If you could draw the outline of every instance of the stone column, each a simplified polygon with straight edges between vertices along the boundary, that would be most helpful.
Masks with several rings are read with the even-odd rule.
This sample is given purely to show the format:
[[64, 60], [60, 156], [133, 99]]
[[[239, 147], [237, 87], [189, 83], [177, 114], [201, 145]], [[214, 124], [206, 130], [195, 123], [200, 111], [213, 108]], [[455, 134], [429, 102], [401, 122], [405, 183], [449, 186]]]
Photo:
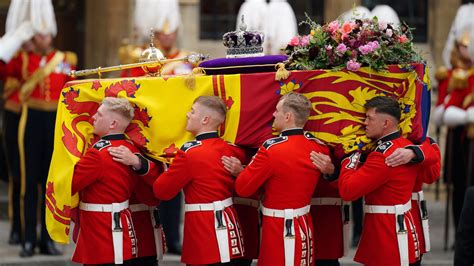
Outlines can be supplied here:
[[436, 66], [440, 66], [444, 65], [442, 58], [442, 54], [450, 28], [455, 16], [458, 9], [461, 4], [461, 0], [444, 1], [442, 0], [430, 0], [428, 7], [428, 42], [431, 46], [431, 51], [432, 51]]
[[[119, 62], [117, 54], [119, 46], [121, 45], [121, 40], [129, 35], [133, 26], [133, 10], [134, 4], [133, 0], [123, 0], [119, 1], [111, 0], [103, 0], [99, 1], [93, 0], [86, 0], [85, 58], [85, 68], [94, 68], [100, 66], [109, 66], [118, 64]], [[117, 76], [117, 73], [114, 73], [106, 76]]]
[[348, 1], [346, 0], [325, 0], [324, 5], [324, 20], [325, 22], [329, 22], [335, 19], [344, 12], [351, 9], [354, 5], [357, 6], [361, 4], [361, 0]]

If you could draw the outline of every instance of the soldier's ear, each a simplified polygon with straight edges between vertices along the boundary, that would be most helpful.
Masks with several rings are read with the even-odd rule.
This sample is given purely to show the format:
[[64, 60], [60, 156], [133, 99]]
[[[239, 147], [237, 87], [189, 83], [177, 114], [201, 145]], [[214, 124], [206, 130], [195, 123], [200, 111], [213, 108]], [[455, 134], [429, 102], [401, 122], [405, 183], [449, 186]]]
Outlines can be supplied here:
[[201, 122], [204, 126], [205, 125], [209, 124], [211, 117], [208, 115], [206, 115], [202, 117]]

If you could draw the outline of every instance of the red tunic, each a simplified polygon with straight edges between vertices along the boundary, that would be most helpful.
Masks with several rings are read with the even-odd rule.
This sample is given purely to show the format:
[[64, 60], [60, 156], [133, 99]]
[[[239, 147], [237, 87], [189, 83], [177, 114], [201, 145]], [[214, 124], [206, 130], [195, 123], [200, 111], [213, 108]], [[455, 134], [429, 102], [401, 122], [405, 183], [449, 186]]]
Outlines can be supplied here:
[[[217, 132], [210, 132], [196, 136], [196, 141], [186, 142], [177, 154], [168, 171], [159, 176], [153, 186], [154, 193], [157, 198], [164, 200], [168, 200], [172, 198], [183, 188], [185, 199], [185, 204], [202, 204], [225, 200], [233, 196], [235, 180], [225, 168], [221, 162], [221, 156], [232, 156], [240, 158], [244, 155], [243, 151], [227, 143], [218, 137]], [[213, 211], [193, 211], [185, 213], [182, 256], [181, 261], [187, 264], [206, 264], [217, 263], [221, 261], [215, 229]], [[241, 244], [241, 232], [235, 210], [232, 206], [224, 209], [227, 224], [233, 224], [227, 227], [229, 231], [229, 249], [231, 259], [243, 257], [243, 251]]]
[[[336, 259], [341, 258], [344, 254], [343, 229], [343, 220], [341, 208], [341, 205], [312, 205], [311, 211], [314, 229], [315, 249], [315, 259]], [[322, 178], [321, 178], [316, 188], [313, 198], [340, 198], [337, 182], [330, 182]]]
[[[425, 159], [420, 168], [414, 185], [413, 192], [417, 192], [422, 191], [422, 187], [423, 183], [430, 184], [434, 182], [439, 178], [440, 174], [440, 163], [441, 157], [439, 147], [435, 141], [428, 136], [423, 144], [422, 142], [421, 148], [424, 154]], [[427, 253], [426, 248], [425, 240], [423, 236], [422, 219], [420, 212], [418, 200], [412, 200], [412, 207], [410, 211], [413, 217], [416, 230], [419, 237], [419, 249], [421, 254]]]
[[[130, 142], [126, 140], [123, 134], [106, 135], [92, 147], [86, 153], [75, 166], [72, 184], [72, 195], [78, 192], [81, 202], [97, 204], [107, 204], [124, 202], [129, 199], [135, 188], [136, 183], [139, 178], [130, 167], [124, 165], [113, 160], [107, 149], [109, 147], [116, 147], [122, 145], [126, 146], [133, 152], [138, 152], [138, 149]], [[102, 264], [114, 262], [114, 254], [112, 236], [112, 221], [110, 212], [96, 212], [80, 210], [79, 218], [80, 222], [80, 228], [76, 248], [72, 257], [72, 261], [85, 264]], [[133, 225], [129, 209], [126, 209], [121, 212], [121, 220], [123, 231], [123, 257], [124, 261], [132, 258], [132, 247], [136, 252], [136, 246], [133, 246], [132, 241], [136, 242], [134, 235]]]
[[0, 61], [0, 68], [1, 78], [4, 82], [3, 98], [5, 101], [5, 109], [18, 114], [21, 108], [19, 98], [19, 91], [21, 87], [22, 83], [22, 78], [18, 70], [22, 69], [22, 65], [25, 57], [27, 57], [27, 53], [22, 51], [18, 53], [12, 58], [8, 64], [6, 64]]
[[[376, 143], [380, 144], [375, 151], [370, 153], [362, 167], [356, 170], [348, 166], [350, 162], [349, 158], [344, 159], [341, 165], [341, 172], [339, 180], [339, 185], [341, 197], [348, 202], [364, 196], [366, 205], [387, 205], [392, 206], [406, 203], [410, 200], [419, 167], [417, 164], [408, 164], [396, 167], [390, 167], [385, 164], [385, 159], [397, 149], [412, 145], [407, 139], [401, 137], [399, 132], [395, 132], [382, 138]], [[367, 265], [400, 265], [400, 259], [394, 214], [383, 214], [365, 213], [362, 234], [354, 260]], [[415, 242], [419, 237], [411, 229], [413, 221], [409, 211], [405, 217], [408, 234], [409, 263], [416, 262]]]
[[436, 104], [436, 106], [438, 106], [444, 103], [445, 99], [448, 94], [448, 87], [450, 79], [452, 75], [452, 70], [449, 70], [447, 74], [447, 77], [440, 81], [439, 80], [438, 89], [438, 96]]
[[466, 106], [463, 105], [465, 99], [471, 92], [471, 88], [474, 87], [474, 75], [470, 75], [467, 79], [467, 87], [463, 88], [454, 88], [449, 94], [449, 99], [445, 105], [447, 109], [450, 106], [456, 106], [456, 107], [464, 109]]
[[[136, 234], [137, 242], [137, 257], [157, 256], [156, 250], [154, 232], [154, 226], [152, 222], [150, 210], [134, 211], [131, 207], [132, 214], [132, 218]], [[159, 163], [155, 168], [156, 174], [152, 176], [143, 176], [142, 178], [138, 179], [136, 187], [130, 199], [130, 205], [137, 204], [144, 204], [152, 208], [159, 205], [160, 201], [154, 196], [152, 186], [158, 175], [164, 171]], [[162, 248], [164, 254], [164, 245]]]
[[[271, 139], [266, 141], [256, 154], [252, 161], [238, 177], [236, 183], [236, 191], [240, 196], [249, 197], [261, 189], [263, 190], [263, 207], [281, 210], [286, 209], [297, 209], [309, 205], [315, 188], [321, 174], [312, 163], [310, 159], [311, 151], [321, 152], [329, 155], [329, 149], [319, 141], [309, 135], [305, 136], [300, 128], [283, 131], [281, 137]], [[262, 227], [262, 236], [258, 265], [284, 265], [285, 260], [284, 253], [284, 242], [283, 233], [284, 227], [282, 218], [263, 216]], [[307, 264], [315, 264], [312, 257], [314, 244], [312, 240], [312, 221], [310, 213], [293, 219], [296, 234], [295, 247], [295, 265], [300, 265], [302, 259], [305, 259]], [[301, 241], [306, 237], [309, 241]]]
[[15, 71], [20, 74], [24, 82], [27, 82], [33, 78], [36, 71], [44, 66], [46, 67], [59, 52], [63, 55], [61, 60], [53, 67], [51, 73], [43, 79], [36, 83], [29, 95], [23, 96], [27, 102], [29, 107], [33, 109], [48, 111], [54, 111], [56, 110], [61, 91], [67, 82], [73, 79], [73, 78], [69, 76], [70, 71], [75, 69], [75, 65], [77, 60], [76, 55], [70, 52], [62, 52], [54, 50], [44, 56], [32, 52], [28, 53], [26, 71], [19, 69]]

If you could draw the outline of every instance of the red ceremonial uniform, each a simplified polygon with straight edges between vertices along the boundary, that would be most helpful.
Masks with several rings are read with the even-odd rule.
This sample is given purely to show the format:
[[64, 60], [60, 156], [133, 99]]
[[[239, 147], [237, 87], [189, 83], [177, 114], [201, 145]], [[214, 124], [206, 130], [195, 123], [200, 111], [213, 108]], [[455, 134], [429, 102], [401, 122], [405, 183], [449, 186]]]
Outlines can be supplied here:
[[[365, 265], [401, 265], [401, 260], [398, 242], [396, 218], [395, 213], [369, 213], [368, 206], [393, 206], [406, 204], [410, 202], [412, 190], [414, 186], [418, 170], [418, 164], [408, 164], [396, 167], [387, 166], [384, 160], [398, 148], [402, 148], [412, 144], [397, 131], [377, 140], [378, 148], [369, 154], [363, 166], [356, 170], [358, 160], [353, 160], [357, 154], [343, 160], [339, 182], [340, 194], [343, 199], [349, 201], [355, 200], [363, 196], [365, 200], [365, 213], [362, 234], [354, 260]], [[408, 237], [408, 254], [409, 262], [412, 263], [418, 260], [415, 249], [418, 245], [418, 237], [413, 229], [413, 220], [409, 211], [405, 211], [404, 222]]]
[[321, 178], [319, 181], [313, 196], [311, 211], [314, 229], [315, 251], [315, 259], [331, 260], [341, 258], [344, 254], [344, 247], [343, 224], [344, 219], [342, 210], [343, 206], [343, 202], [339, 194], [339, 190], [337, 186], [337, 182], [331, 182]]
[[[424, 155], [424, 160], [419, 169], [413, 190], [412, 197], [412, 207], [410, 211], [413, 217], [416, 231], [419, 238], [419, 250], [421, 255], [427, 252], [426, 247], [425, 236], [423, 230], [423, 224], [422, 219], [423, 215], [423, 211], [420, 205], [420, 196], [424, 198], [422, 189], [423, 183], [431, 184], [439, 178], [440, 174], [440, 163], [441, 157], [439, 147], [435, 141], [431, 138], [427, 137], [420, 147]], [[428, 219], [427, 213], [425, 218]], [[425, 204], [423, 208], [427, 208]]]
[[[90, 148], [75, 166], [72, 184], [72, 194], [79, 192], [79, 196], [81, 203], [110, 205], [113, 203], [119, 203], [127, 201], [131, 196], [135, 188], [138, 179], [140, 178], [130, 167], [114, 161], [108, 151], [108, 147], [117, 147], [122, 145], [128, 148], [133, 152], [138, 152], [138, 150], [131, 142], [126, 140], [124, 134], [114, 134], [105, 136]], [[72, 257], [72, 261], [85, 264], [97, 264], [114, 263], [114, 253], [112, 233], [112, 216], [111, 212], [103, 212], [82, 210], [80, 206], [80, 215], [79, 213], [80, 227], [76, 248]], [[120, 212], [120, 219], [123, 231], [123, 261], [133, 258], [136, 254], [136, 240], [130, 210], [126, 208]]]
[[[135, 190], [132, 194], [130, 200], [130, 209], [132, 213], [132, 218], [135, 230], [137, 241], [137, 257], [139, 258], [144, 257], [157, 256], [157, 249], [155, 243], [155, 228], [157, 231], [157, 237], [161, 237], [161, 254], [165, 253], [164, 236], [162, 230], [161, 225], [155, 223], [160, 221], [153, 221], [157, 218], [151, 216], [154, 215], [154, 208], [158, 206], [160, 202], [154, 195], [152, 186], [158, 175], [163, 172], [163, 169], [159, 163], [155, 168], [155, 175], [147, 175], [149, 167], [146, 167], [146, 171], [143, 173], [138, 173], [144, 175], [137, 182]], [[155, 226], [159, 226], [156, 229]]]
[[[24, 237], [25, 247], [34, 247], [40, 238], [40, 247], [48, 245], [48, 242], [52, 241], [47, 233], [46, 227], [44, 222], [45, 204], [40, 204], [41, 208], [38, 213], [38, 202], [44, 202], [44, 193], [40, 193], [41, 197], [38, 197], [38, 185], [45, 187], [54, 144], [54, 131], [56, 119], [56, 111], [61, 91], [65, 83], [73, 79], [69, 76], [70, 71], [74, 69], [78, 59], [74, 53], [52, 50], [45, 55], [29, 52], [27, 56], [21, 57], [21, 62], [14, 70], [13, 75], [21, 81], [20, 98], [23, 108], [21, 119], [26, 123], [20, 123], [18, 130], [20, 155], [22, 170], [22, 179], [23, 197]], [[42, 222], [41, 237], [37, 237], [37, 220]]]
[[448, 88], [449, 82], [451, 78], [452, 74], [452, 70], [448, 70], [447, 72], [446, 70], [446, 75], [443, 79], [439, 80], [438, 87], [438, 96], [436, 104], [436, 106], [438, 106], [444, 103], [445, 99], [448, 94]]
[[232, 197], [234, 193], [234, 179], [221, 163], [221, 156], [233, 156], [241, 159], [244, 155], [243, 151], [219, 138], [217, 132], [208, 132], [196, 136], [196, 141], [186, 142], [178, 152], [173, 162], [167, 171], [158, 177], [153, 186], [154, 193], [157, 198], [164, 200], [168, 200], [172, 198], [183, 188], [185, 199], [185, 211], [183, 245], [181, 261], [187, 264], [204, 264], [219, 263], [223, 259], [221, 255], [227, 252], [231, 259], [242, 257], [244, 252], [242, 244], [240, 228], [234, 206], [226, 206], [221, 210], [222, 223], [227, 228], [228, 243], [224, 246], [229, 249], [220, 251], [217, 234], [219, 229], [215, 228], [218, 212], [213, 209], [207, 209], [199, 211], [200, 206], [208, 206]]
[[244, 241], [245, 253], [243, 259], [257, 259], [259, 252], [260, 233], [259, 216], [260, 216], [259, 209], [260, 203], [258, 195], [253, 195], [253, 196], [244, 198], [242, 197], [234, 197], [234, 207], [237, 213], [239, 220]]
[[[280, 210], [291, 209], [297, 209], [309, 207], [314, 190], [321, 174], [312, 163], [310, 159], [311, 151], [321, 152], [328, 155], [330, 150], [323, 144], [309, 134], [304, 135], [303, 129], [291, 129], [282, 132], [281, 136], [267, 140], [259, 150], [252, 161], [238, 177], [236, 183], [236, 191], [238, 195], [246, 197], [252, 195], [261, 189], [264, 193], [262, 204], [265, 208]], [[262, 224], [262, 235], [258, 265], [285, 265], [284, 231], [286, 223], [292, 223], [294, 228], [291, 233], [295, 236], [294, 249], [294, 265], [300, 265], [304, 263], [308, 265], [314, 264], [313, 257], [312, 220], [308, 209], [308, 213], [289, 219], [285, 219], [278, 217], [272, 217], [264, 214]]]

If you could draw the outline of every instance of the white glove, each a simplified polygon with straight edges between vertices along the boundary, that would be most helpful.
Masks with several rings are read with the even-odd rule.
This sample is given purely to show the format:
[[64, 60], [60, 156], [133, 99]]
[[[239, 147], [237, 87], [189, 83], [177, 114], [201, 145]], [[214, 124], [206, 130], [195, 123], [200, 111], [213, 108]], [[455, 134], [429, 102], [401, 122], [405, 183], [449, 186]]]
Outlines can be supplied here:
[[450, 126], [457, 126], [466, 124], [467, 120], [467, 114], [466, 110], [459, 108], [455, 106], [451, 106], [446, 109], [443, 119], [445, 125]]
[[467, 112], [467, 123], [472, 124], [474, 124], [474, 106], [472, 106], [468, 108], [466, 114]]
[[440, 104], [440, 105], [436, 107], [433, 113], [433, 120], [436, 126], [441, 127], [443, 123], [443, 115], [445, 111], [445, 108], [443, 104]]
[[0, 39], [0, 59], [6, 63], [8, 63], [14, 55], [21, 47], [24, 41], [30, 40], [35, 33], [32, 26], [31, 22], [27, 21], [21, 24], [14, 32], [6, 34]]

